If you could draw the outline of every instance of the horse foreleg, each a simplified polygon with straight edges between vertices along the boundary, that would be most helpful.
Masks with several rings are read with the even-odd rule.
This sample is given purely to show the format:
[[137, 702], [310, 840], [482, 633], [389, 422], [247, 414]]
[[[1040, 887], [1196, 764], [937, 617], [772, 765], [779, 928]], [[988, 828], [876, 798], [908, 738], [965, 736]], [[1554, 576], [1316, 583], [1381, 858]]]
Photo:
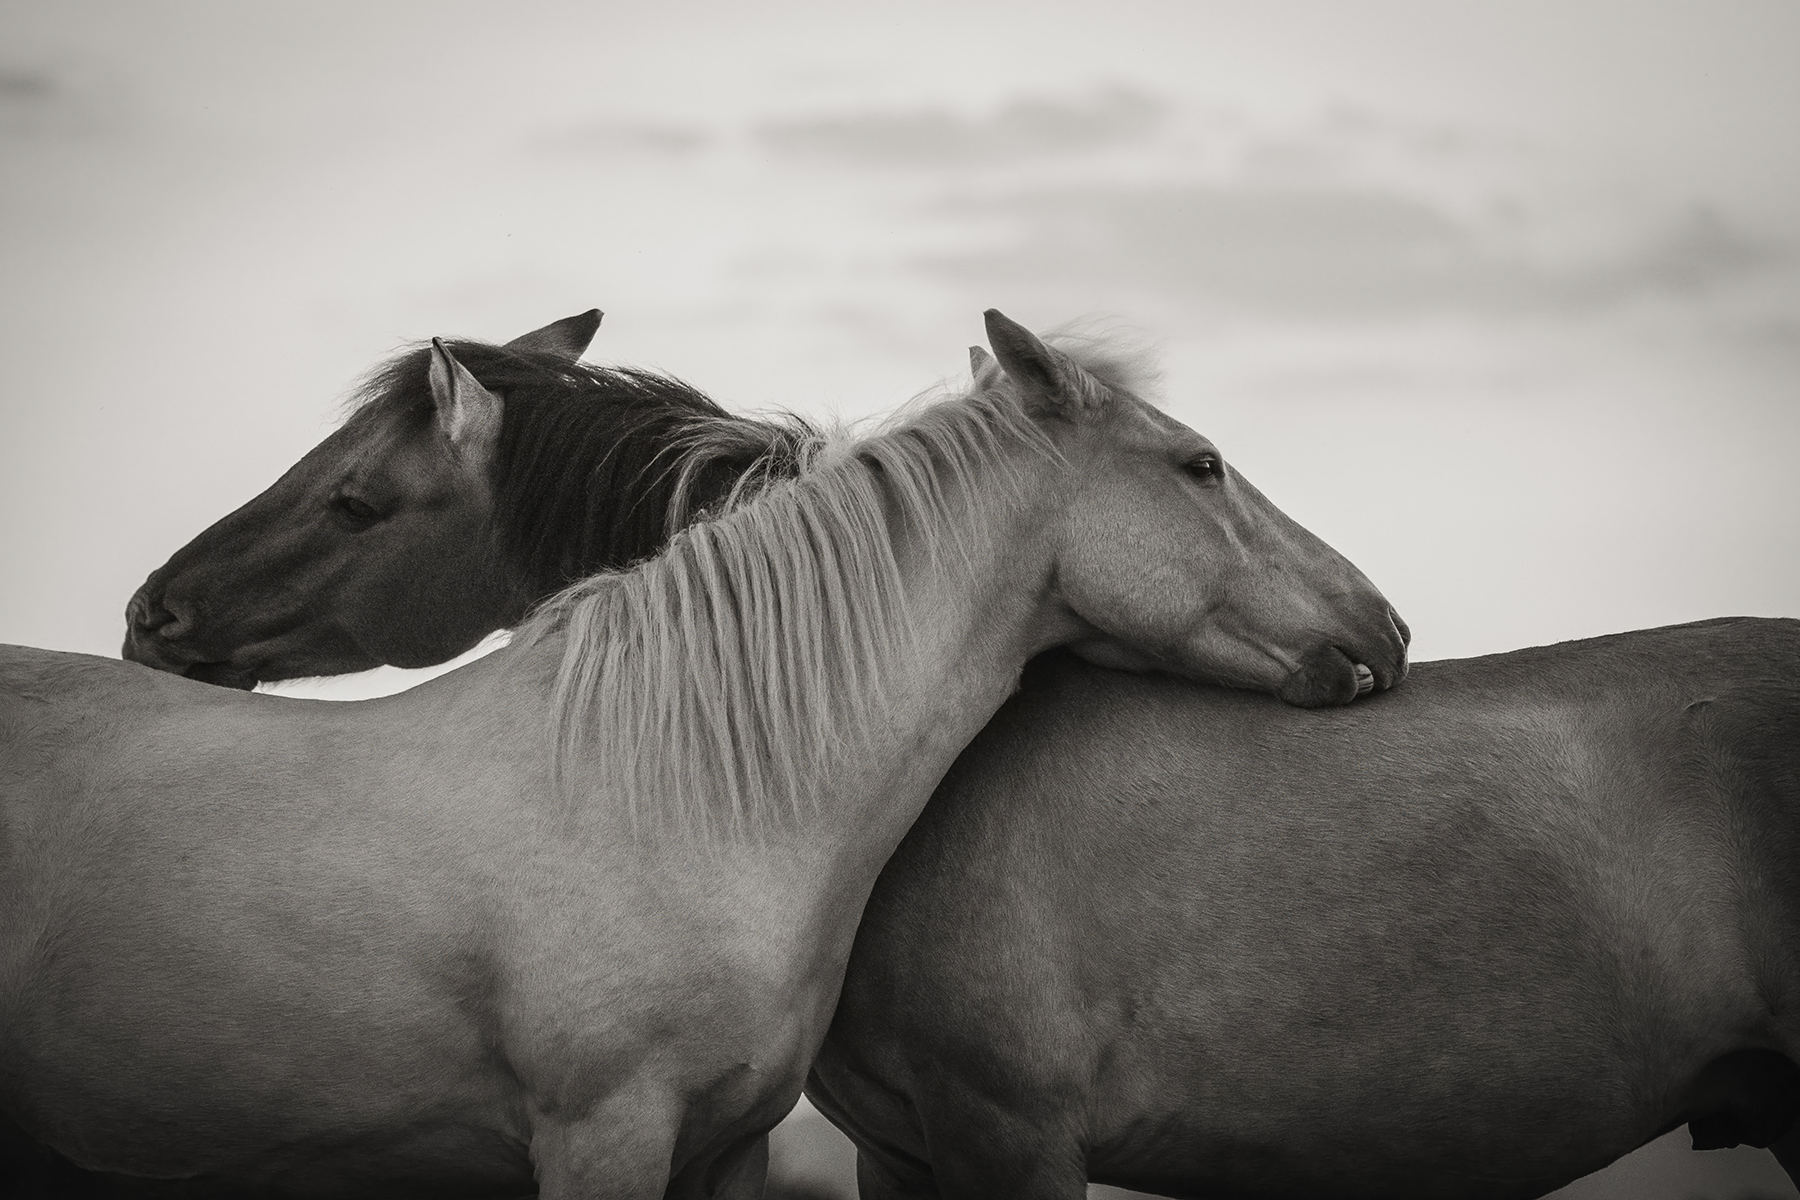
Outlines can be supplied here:
[[924, 1164], [887, 1161], [859, 1148], [857, 1163], [858, 1193], [860, 1200], [940, 1200], [941, 1194], [937, 1187], [934, 1176]]
[[679, 1172], [665, 1193], [665, 1200], [761, 1200], [765, 1193], [769, 1156], [768, 1137], [765, 1133], [743, 1138], [710, 1163], [694, 1166]]
[[573, 1120], [533, 1117], [531, 1151], [541, 1200], [659, 1200], [668, 1188], [674, 1125], [645, 1119], [640, 1115], [623, 1121], [608, 1107]]
[[1084, 1200], [1087, 1195], [1086, 1169], [1080, 1157], [1040, 1145], [1035, 1153], [1024, 1145], [1009, 1145], [1004, 1152], [992, 1152], [976, 1157], [964, 1157], [953, 1150], [934, 1158], [933, 1166], [939, 1193], [945, 1200]]
[[967, 1108], [931, 1114], [925, 1122], [925, 1138], [937, 1194], [945, 1200], [1085, 1200], [1087, 1193], [1086, 1157], [1081, 1147], [1057, 1132], [1060, 1123], [1052, 1120], [1036, 1121], [978, 1101]]
[[[871, 1126], [854, 1122], [855, 1111], [840, 1104], [817, 1072], [809, 1082], [809, 1093], [818, 1107], [840, 1125], [858, 1145], [857, 1180], [861, 1200], [1087, 1200], [1086, 1152], [1071, 1134], [1079, 1125], [1054, 1109], [1028, 1114], [1011, 1111], [953, 1080], [939, 1080], [937, 1089], [908, 1096], [904, 1112]], [[877, 1087], [862, 1092], [864, 1102], [899, 1095]]]

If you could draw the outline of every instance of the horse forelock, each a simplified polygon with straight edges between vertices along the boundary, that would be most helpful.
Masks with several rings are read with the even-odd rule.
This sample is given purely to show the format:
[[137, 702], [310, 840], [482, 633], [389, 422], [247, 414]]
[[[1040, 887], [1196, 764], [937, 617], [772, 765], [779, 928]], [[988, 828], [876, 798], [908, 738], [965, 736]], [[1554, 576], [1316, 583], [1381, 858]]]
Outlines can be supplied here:
[[645, 797], [692, 833], [759, 832], [772, 822], [801, 820], [824, 799], [818, 792], [827, 766], [870, 745], [897, 665], [908, 661], [931, 615], [908, 609], [898, 538], [913, 539], [934, 558], [966, 550], [975, 517], [951, 504], [952, 492], [1007, 500], [993, 473], [1017, 485], [1020, 446], [1054, 457], [1056, 448], [1014, 394], [985, 388], [921, 410], [910, 407], [896, 423], [862, 440], [842, 428], [812, 440], [794, 456], [798, 477], [761, 484], [675, 536], [664, 553], [634, 570], [593, 575], [546, 602], [521, 630], [522, 643], [564, 635], [553, 701], [559, 779], [569, 788], [586, 760], [602, 764], [602, 776], [622, 779], [634, 822]]
[[1163, 378], [1159, 357], [1153, 345], [1113, 325], [1089, 320], [1068, 323], [1047, 333], [1043, 340], [1080, 364], [1088, 374], [1109, 388], [1122, 390], [1154, 404], [1159, 399]]
[[[680, 380], [654, 372], [573, 362], [560, 356], [472, 342], [446, 342], [452, 354], [505, 403], [490, 479], [494, 492], [494, 527], [507, 562], [526, 593], [539, 599], [591, 574], [630, 565], [656, 553], [674, 530], [728, 497], [770, 478], [794, 473], [816, 434], [799, 419], [763, 420], [732, 416], [703, 393]], [[421, 345], [373, 370], [352, 398], [357, 412], [404, 414], [429, 412], [433, 404], [427, 376], [429, 349]]]

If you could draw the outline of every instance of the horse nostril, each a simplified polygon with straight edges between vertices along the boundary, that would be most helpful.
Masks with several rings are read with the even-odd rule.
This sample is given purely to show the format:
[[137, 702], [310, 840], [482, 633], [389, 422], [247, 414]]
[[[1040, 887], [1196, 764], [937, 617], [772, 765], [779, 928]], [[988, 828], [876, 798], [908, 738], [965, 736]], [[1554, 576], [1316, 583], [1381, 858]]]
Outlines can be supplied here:
[[174, 618], [159, 603], [151, 598], [147, 588], [141, 588], [130, 598], [125, 615], [128, 627], [134, 631], [151, 632]]
[[1411, 635], [1409, 626], [1394, 609], [1390, 608], [1388, 612], [1389, 618], [1400, 637], [1403, 646], [1410, 646]]
[[168, 604], [166, 597], [152, 597], [141, 590], [129, 603], [127, 613], [128, 625], [132, 633], [143, 636], [154, 635], [165, 642], [175, 640], [187, 634], [192, 622]]

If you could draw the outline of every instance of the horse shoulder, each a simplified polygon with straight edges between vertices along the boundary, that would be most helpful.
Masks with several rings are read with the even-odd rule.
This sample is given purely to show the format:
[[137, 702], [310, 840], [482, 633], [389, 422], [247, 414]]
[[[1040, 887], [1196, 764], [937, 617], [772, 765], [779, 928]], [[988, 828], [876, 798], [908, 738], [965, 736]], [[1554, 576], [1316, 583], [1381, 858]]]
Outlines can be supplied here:
[[[1694, 938], [1709, 934], [1711, 944], [1739, 946], [1758, 1001], [1777, 1014], [1800, 1010], [1800, 952], [1787, 932], [1800, 925], [1800, 622], [1750, 621], [1719, 631], [1721, 665], [1697, 678], [1681, 714], [1682, 752], [1676, 768], [1694, 794], [1687, 822], [1710, 832], [1717, 849], [1709, 879], [1691, 878], [1707, 864], [1688, 854], [1670, 868], [1690, 877], [1685, 887], [1664, 892], [1686, 896], [1690, 926], [1696, 909], [1710, 928], [1693, 930]], [[1800, 1047], [1800, 1035], [1790, 1039], [1790, 1052]]]

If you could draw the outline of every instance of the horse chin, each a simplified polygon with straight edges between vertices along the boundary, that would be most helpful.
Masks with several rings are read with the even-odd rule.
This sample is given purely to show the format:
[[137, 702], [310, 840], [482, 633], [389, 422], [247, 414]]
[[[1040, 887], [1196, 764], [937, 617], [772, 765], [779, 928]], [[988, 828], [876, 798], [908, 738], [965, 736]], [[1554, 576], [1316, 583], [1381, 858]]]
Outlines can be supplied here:
[[1312, 652], [1303, 662], [1276, 690], [1276, 695], [1285, 702], [1296, 707], [1309, 708], [1346, 705], [1375, 688], [1375, 677], [1369, 667], [1354, 662], [1337, 647], [1326, 645]]
[[233, 667], [229, 662], [198, 662], [190, 664], [181, 671], [184, 677], [212, 685], [248, 691], [254, 689], [258, 681], [254, 669]]

